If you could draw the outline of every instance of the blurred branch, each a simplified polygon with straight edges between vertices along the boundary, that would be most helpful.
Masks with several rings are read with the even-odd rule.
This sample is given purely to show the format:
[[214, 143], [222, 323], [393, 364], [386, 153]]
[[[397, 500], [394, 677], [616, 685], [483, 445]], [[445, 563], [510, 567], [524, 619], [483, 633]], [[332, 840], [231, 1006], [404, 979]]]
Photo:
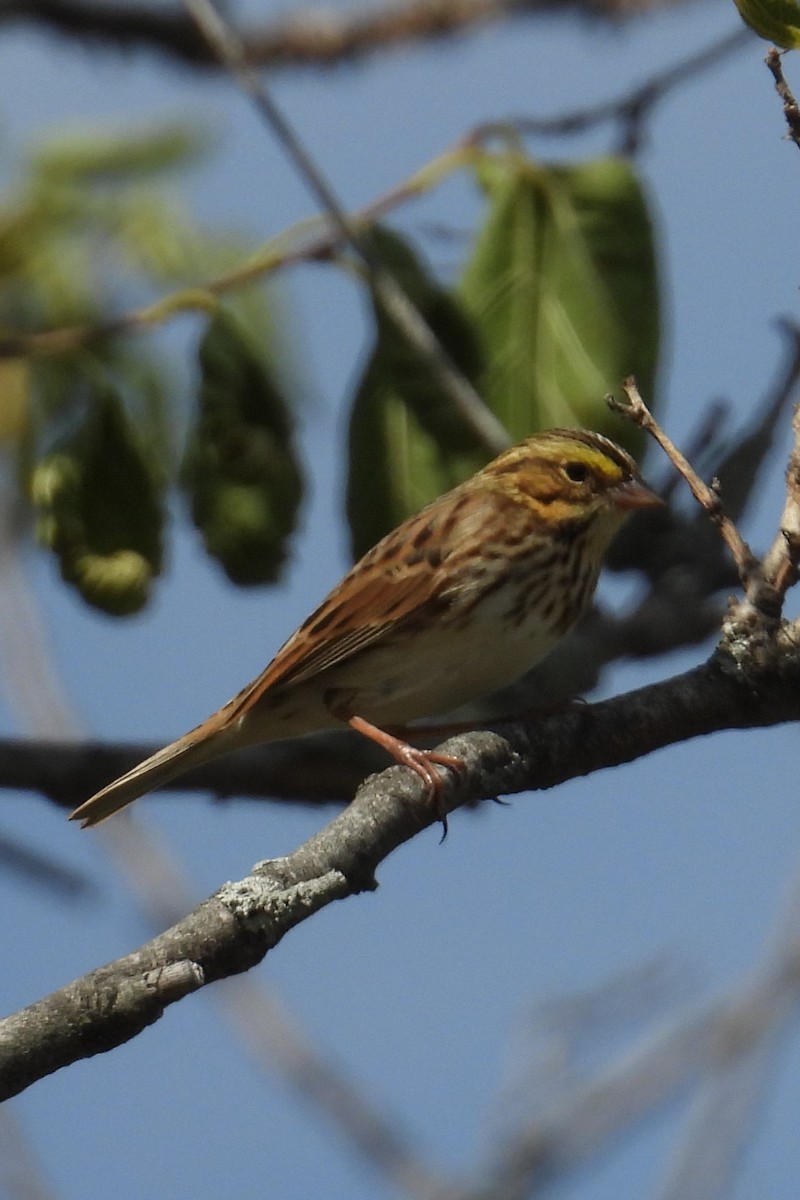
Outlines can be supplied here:
[[[21, 554], [20, 511], [15, 490], [7, 476], [0, 478], [0, 669], [0, 685], [10, 710], [23, 726], [43, 735], [66, 737], [76, 736], [70, 707], [53, 667], [48, 640], [37, 602], [27, 579]], [[74, 899], [90, 890], [87, 880], [73, 869], [0, 832], [0, 868], [34, 885], [46, 888], [62, 898]]]
[[[274, 237], [234, 269], [190, 287], [182, 287], [153, 302], [98, 323], [68, 326], [32, 333], [9, 334], [5, 329], [0, 336], [0, 358], [59, 355], [114, 337], [138, 333], [192, 311], [205, 311], [212, 307], [216, 298], [241, 289], [279, 270], [306, 262], [316, 262], [330, 258], [342, 244], [342, 233], [326, 215], [300, 221]], [[451, 172], [474, 161], [475, 147], [460, 145], [443, 153], [383, 194], [348, 216], [350, 226], [365, 227], [380, 221], [395, 208], [423, 194]]]
[[617, 123], [621, 129], [619, 153], [631, 156], [640, 149], [646, 120], [652, 115], [652, 110], [673, 90], [716, 66], [732, 54], [752, 43], [752, 33], [746, 29], [738, 29], [683, 60], [650, 77], [627, 93], [609, 100], [548, 117], [512, 116], [502, 120], [494, 120], [477, 126], [467, 137], [467, 142], [483, 142], [496, 137], [507, 138], [510, 132], [525, 136], [550, 136], [561, 137], [583, 132], [610, 122]]
[[58, 1200], [58, 1196], [51, 1186], [33, 1152], [23, 1126], [8, 1105], [0, 1111], [0, 1193], [4, 1200]]
[[[444, 1196], [444, 1185], [413, 1151], [411, 1136], [402, 1131], [399, 1117], [383, 1112], [373, 1097], [366, 1097], [346, 1073], [321, 1050], [286, 1009], [264, 978], [233, 977], [211, 991], [211, 1000], [263, 1073], [278, 1077], [329, 1123], [370, 1166], [410, 1197]], [[179, 862], [134, 819], [106, 823], [97, 835], [126, 881], [145, 918], [159, 930], [180, 919], [195, 901]]]
[[[149, 304], [90, 325], [67, 325], [30, 334], [10, 334], [4, 329], [0, 335], [0, 360], [69, 353], [108, 338], [137, 334], [188, 312], [209, 310], [218, 297], [236, 291], [277, 271], [302, 263], [313, 263], [331, 257], [342, 244], [342, 233], [325, 215], [300, 221], [278, 234], [236, 268], [187, 288], [183, 287]], [[463, 145], [446, 151], [392, 188], [348, 216], [348, 223], [363, 227], [381, 220], [394, 209], [420, 196], [447, 174], [473, 160], [476, 150]]]
[[344, 209], [332, 185], [313, 157], [263, 79], [263, 74], [248, 64], [244, 44], [212, 0], [183, 0], [184, 5], [219, 60], [226, 68], [282, 148], [344, 244], [350, 247], [366, 269], [368, 284], [376, 299], [397, 330], [426, 367], [463, 422], [492, 455], [508, 447], [510, 440], [508, 433], [467, 378], [461, 372], [403, 286], [385, 263], [369, 237]]
[[[220, 801], [232, 796], [317, 805], [346, 803], [368, 772], [384, 768], [386, 759], [361, 736], [344, 732], [322, 734], [243, 750], [194, 771], [168, 785], [168, 791], [186, 793], [207, 791]], [[0, 738], [0, 788], [38, 792], [59, 806], [70, 810], [87, 796], [158, 749], [161, 743], [109, 743]]]
[[704, 1072], [684, 1134], [683, 1143], [668, 1170], [658, 1200], [679, 1200], [690, 1195], [694, 1200], [716, 1200], [734, 1189], [744, 1145], [753, 1137], [761, 1116], [760, 1103], [766, 1096], [771, 1076], [780, 1065], [777, 1055], [779, 1044], [789, 1025], [796, 1021], [800, 984], [800, 874], [796, 871], [789, 903], [770, 938], [761, 965], [710, 1014], [712, 1018], [707, 1056], [708, 1070]]
[[487, 1182], [464, 1192], [461, 1200], [522, 1200], [585, 1164], [642, 1117], [674, 1100], [677, 1092], [694, 1085], [699, 1091], [687, 1124], [685, 1142], [659, 1195], [662, 1200], [712, 1200], [723, 1195], [745, 1136], [755, 1120], [754, 1101], [763, 1083], [765, 1070], [773, 1065], [776, 1043], [796, 1015], [800, 989], [800, 939], [798, 935], [798, 897], [796, 893], [790, 913], [782, 917], [777, 938], [772, 932], [761, 964], [729, 992], [713, 1002], [690, 1006], [669, 1016], [588, 1080], [564, 1085], [561, 1095], [547, 1103], [542, 1114], [532, 1119], [505, 1141], [480, 1173]]
[[0, 358], [59, 355], [106, 339], [139, 333], [190, 311], [208, 309], [217, 297], [236, 291], [279, 270], [302, 263], [327, 259], [348, 242], [349, 230], [357, 234], [398, 207], [423, 194], [454, 171], [475, 161], [482, 142], [494, 136], [507, 137], [510, 130], [528, 134], [580, 132], [590, 124], [618, 119], [624, 123], [641, 120], [670, 90], [739, 48], [750, 36], [747, 30], [740, 30], [650, 79], [631, 92], [594, 107], [549, 118], [522, 117], [479, 126], [413, 174], [353, 213], [345, 213], [334, 200], [336, 216], [329, 214], [304, 220], [274, 237], [238, 267], [215, 278], [172, 292], [149, 304], [92, 325], [76, 325], [38, 332], [10, 335], [6, 329], [0, 337]]
[[[286, 857], [258, 864], [242, 882], [227, 884], [176, 925], [131, 954], [93, 972], [0, 1023], [0, 1097], [10, 1097], [54, 1070], [129, 1040], [160, 1017], [170, 1004], [208, 983], [250, 969], [292, 928], [330, 902], [376, 888], [375, 869], [393, 850], [441, 818], [428, 801], [417, 777], [406, 768], [394, 767], [366, 781], [348, 807], [308, 841]], [[578, 705], [527, 724], [522, 722], [506, 725], [504, 734], [485, 732], [450, 738], [440, 749], [465, 761], [464, 777], [446, 779], [441, 801], [448, 810], [486, 798], [552, 787], [561, 782], [636, 759], [659, 748], [722, 729], [762, 727], [800, 719], [800, 651], [776, 641], [774, 657], [763, 654], [763, 642], [755, 641], [753, 660], [747, 662], [740, 644], [734, 657], [723, 648], [703, 667], [596, 705]]]
[[41, 887], [62, 898], [74, 899], [79, 896], [86, 895], [90, 888], [85, 876], [44, 854], [39, 850], [24, 846], [0, 832], [0, 871], [7, 875], [15, 874], [24, 881], [37, 887]]
[[[475, 29], [476, 33], [489, 23], [540, 11], [581, 12], [594, 18], [607, 17], [615, 21], [657, 7], [674, 5], [677, 0], [602, 0], [599, 4], [582, 0], [435, 0], [407, 0], [403, 3], [385, 4], [373, 11], [338, 12], [334, 10], [312, 11], [246, 30], [242, 36], [248, 63], [275, 69], [306, 66], [331, 67], [418, 42], [441, 40]], [[28, 22], [80, 40], [104, 44], [115, 50], [144, 49], [159, 52], [187, 67], [210, 70], [219, 66], [216, 56], [179, 8], [153, 4], [99, 3], [95, 0], [1, 0], [0, 24]]]

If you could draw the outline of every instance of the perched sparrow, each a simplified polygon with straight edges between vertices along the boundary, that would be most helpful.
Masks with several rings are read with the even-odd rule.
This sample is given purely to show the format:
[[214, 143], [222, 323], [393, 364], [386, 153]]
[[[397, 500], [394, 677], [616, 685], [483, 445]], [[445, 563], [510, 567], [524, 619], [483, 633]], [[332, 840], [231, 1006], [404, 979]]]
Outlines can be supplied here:
[[445, 712], [511, 683], [544, 657], [582, 614], [592, 597], [604, 552], [631, 510], [662, 503], [642, 480], [631, 457], [607, 438], [581, 430], [551, 430], [526, 439], [389, 533], [357, 563], [254, 681], [203, 723], [101, 790], [70, 815], [93, 826], [145, 793], [193, 767], [237, 748], [349, 724], [420, 775], [432, 796], [443, 786], [435, 764], [460, 769], [461, 760], [412, 747], [384, 729]]

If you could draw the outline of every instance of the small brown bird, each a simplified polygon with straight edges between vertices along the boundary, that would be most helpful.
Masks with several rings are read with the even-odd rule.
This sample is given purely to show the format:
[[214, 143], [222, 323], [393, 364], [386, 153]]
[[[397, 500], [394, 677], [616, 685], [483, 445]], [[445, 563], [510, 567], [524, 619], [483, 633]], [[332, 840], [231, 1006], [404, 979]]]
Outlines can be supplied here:
[[662, 503], [642, 480], [631, 456], [605, 437], [582, 430], [551, 430], [526, 439], [390, 532], [354, 566], [255, 680], [204, 722], [98, 792], [70, 814], [87, 826], [95, 825], [146, 792], [207, 761], [241, 747], [348, 724], [383, 747], [399, 762], [414, 769], [434, 796], [443, 784], [435, 764], [459, 769], [461, 760], [410, 746], [384, 729], [443, 714], [516, 680], [546, 655], [581, 615], [593, 595], [602, 560], [610, 541], [632, 510]]

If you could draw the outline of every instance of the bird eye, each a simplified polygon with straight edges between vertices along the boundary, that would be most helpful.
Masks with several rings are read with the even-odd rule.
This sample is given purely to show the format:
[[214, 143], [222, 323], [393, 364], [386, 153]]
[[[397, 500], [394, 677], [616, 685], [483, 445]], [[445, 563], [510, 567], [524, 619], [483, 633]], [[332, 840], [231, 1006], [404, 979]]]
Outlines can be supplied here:
[[576, 461], [577, 462], [570, 462], [564, 465], [564, 472], [570, 481], [578, 484], [586, 482], [590, 475], [589, 467], [584, 463]]

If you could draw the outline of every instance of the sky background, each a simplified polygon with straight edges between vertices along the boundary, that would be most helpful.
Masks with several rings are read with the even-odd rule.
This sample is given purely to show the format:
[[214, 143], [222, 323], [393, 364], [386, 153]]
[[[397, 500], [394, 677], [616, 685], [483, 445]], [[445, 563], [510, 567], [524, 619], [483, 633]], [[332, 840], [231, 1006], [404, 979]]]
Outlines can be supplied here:
[[[656, 959], [674, 963], [683, 1000], [732, 989], [757, 960], [797, 870], [800, 822], [796, 783], [797, 730], [718, 735], [546, 793], [454, 815], [446, 844], [432, 828], [381, 866], [379, 891], [330, 908], [295, 930], [251, 977], [274, 991], [310, 1037], [378, 1109], [393, 1114], [431, 1167], [468, 1180], [503, 1122], [496, 1106], [503, 1081], [522, 1055], [537, 1005], [589, 989]], [[244, 593], [225, 584], [184, 522], [167, 571], [146, 614], [121, 623], [93, 614], [59, 583], [53, 562], [32, 551], [25, 561], [60, 682], [79, 731], [116, 740], [169, 740], [202, 719], [254, 675], [348, 565], [339, 507], [346, 398], [368, 345], [362, 298], [342, 272], [308, 265], [281, 279], [282, 299], [307, 394], [299, 417], [310, 492], [289, 570], [278, 588]], [[54, 1195], [67, 1200], [209, 1197], [236, 1193], [363, 1200], [392, 1191], [278, 1075], [255, 1066], [208, 991], [182, 1002], [133, 1043], [38, 1082], [12, 1105]], [[709, 399], [723, 397], [742, 428], [773, 378], [781, 358], [775, 318], [797, 315], [800, 156], [788, 142], [759, 40], [658, 106], [640, 163], [657, 218], [667, 322], [660, 411], [671, 434], [685, 442]], [[406, 177], [478, 123], [514, 114], [548, 115], [609, 98], [738, 26], [733, 5], [706, 2], [610, 27], [571, 17], [535, 18], [335, 71], [280, 74], [274, 91], [348, 208], [362, 205]], [[264, 240], [314, 210], [304, 189], [243, 99], [223, 78], [197, 76], [143, 53], [122, 56], [24, 30], [3, 30], [0, 39], [0, 145], [6, 186], [28, 141], [82, 124], [192, 116], [219, 132], [217, 150], [184, 184], [195, 216]], [[0, 881], [3, 1011], [12, 1011], [153, 935], [101, 837], [81, 833], [42, 798], [4, 793], [3, 831], [86, 874], [92, 890], [68, 903], [11, 877]], [[137, 806], [136, 819], [181, 860], [198, 900], [262, 858], [288, 852], [326, 820], [324, 813], [183, 796], [150, 798]], [[736, 1200], [797, 1196], [800, 1037], [783, 1042], [754, 1141], [740, 1167]], [[686, 1096], [555, 1190], [562, 1200], [655, 1196], [689, 1110]], [[475, 194], [467, 183], [450, 183], [397, 219], [414, 236], [436, 221], [462, 231], [475, 219]], [[788, 422], [744, 531], [760, 549], [771, 540], [782, 503], [782, 467], [789, 444]], [[607, 674], [604, 693], [662, 678], [705, 658], [710, 645]], [[535, 156], [580, 159], [610, 149], [608, 129], [584, 137], [530, 142]], [[40, 733], [9, 694], [0, 713], [7, 733]], [[426, 250], [446, 278], [457, 267], [459, 248], [425, 241]], [[187, 321], [171, 335], [176, 349], [195, 336]], [[795, 55], [787, 57], [786, 72], [800, 89]], [[602, 1047], [607, 1054], [623, 1046], [630, 1029]]]

